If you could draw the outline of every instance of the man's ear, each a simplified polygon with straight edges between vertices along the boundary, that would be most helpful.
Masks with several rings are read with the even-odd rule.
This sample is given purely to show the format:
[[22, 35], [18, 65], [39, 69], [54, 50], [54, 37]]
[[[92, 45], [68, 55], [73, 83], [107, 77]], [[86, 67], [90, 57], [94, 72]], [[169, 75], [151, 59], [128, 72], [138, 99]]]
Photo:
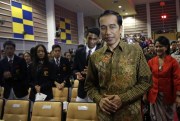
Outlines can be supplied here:
[[119, 28], [120, 30], [120, 34], [122, 34], [123, 28], [122, 24]]

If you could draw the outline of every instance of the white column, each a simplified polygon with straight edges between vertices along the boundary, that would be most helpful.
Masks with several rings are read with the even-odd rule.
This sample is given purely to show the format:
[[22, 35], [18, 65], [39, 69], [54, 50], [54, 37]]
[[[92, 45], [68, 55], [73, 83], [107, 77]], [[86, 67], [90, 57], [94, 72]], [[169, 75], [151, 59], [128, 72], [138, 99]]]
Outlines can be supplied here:
[[79, 44], [85, 44], [84, 39], [84, 16], [82, 12], [78, 12], [77, 14], [77, 18], [78, 30], [78, 40]]
[[151, 25], [150, 12], [150, 7], [149, 0], [147, 0], [146, 5], [146, 9], [147, 13], [146, 11], [147, 15], [147, 30], [148, 38], [151, 38]]
[[55, 7], [54, 0], [46, 0], [46, 9], [47, 23], [47, 28], [48, 42], [48, 51], [51, 51], [52, 49], [52, 45], [54, 45], [55, 33], [56, 29], [55, 24], [55, 10], [54, 5]]
[[180, 32], [180, 5], [179, 7], [180, 3], [179, 4], [180, 1], [178, 0], [176, 0], [176, 7], [177, 21], [177, 32]]

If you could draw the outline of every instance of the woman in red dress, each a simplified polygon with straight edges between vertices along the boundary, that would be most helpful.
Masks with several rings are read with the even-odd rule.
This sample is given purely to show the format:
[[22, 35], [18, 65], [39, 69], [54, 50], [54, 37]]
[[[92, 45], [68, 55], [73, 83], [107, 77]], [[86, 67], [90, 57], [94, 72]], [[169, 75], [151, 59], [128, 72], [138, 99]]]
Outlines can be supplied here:
[[170, 45], [169, 40], [165, 37], [162, 36], [155, 40], [155, 48], [157, 56], [151, 59], [148, 63], [152, 72], [152, 75], [153, 85], [148, 94], [148, 99], [150, 103], [150, 112], [151, 120], [154, 121], [173, 121], [174, 108], [173, 107], [175, 101], [178, 107], [180, 104], [180, 67], [177, 61], [169, 55], [170, 53]]

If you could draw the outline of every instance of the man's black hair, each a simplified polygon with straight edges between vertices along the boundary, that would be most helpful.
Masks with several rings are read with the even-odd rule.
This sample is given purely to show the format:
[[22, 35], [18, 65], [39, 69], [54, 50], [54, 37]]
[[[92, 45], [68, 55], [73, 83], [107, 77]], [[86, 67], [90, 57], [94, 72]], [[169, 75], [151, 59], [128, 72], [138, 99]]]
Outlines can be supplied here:
[[99, 38], [100, 32], [99, 28], [92, 28], [87, 30], [87, 35], [86, 36], [90, 33], [92, 33], [98, 36]]
[[61, 51], [61, 46], [57, 44], [56, 44], [52, 46], [52, 50], [54, 50], [56, 48], [60, 48]]
[[5, 43], [3, 45], [4, 49], [7, 45], [12, 45], [15, 49], [16, 46], [14, 42], [9, 40], [10, 41], [5, 41]]
[[111, 15], [115, 15], [117, 18], [117, 22], [119, 26], [122, 26], [122, 18], [120, 14], [119, 13], [112, 10], [105, 10], [104, 13], [103, 13], [99, 16], [98, 21], [99, 27], [100, 25], [100, 18], [104, 16]]

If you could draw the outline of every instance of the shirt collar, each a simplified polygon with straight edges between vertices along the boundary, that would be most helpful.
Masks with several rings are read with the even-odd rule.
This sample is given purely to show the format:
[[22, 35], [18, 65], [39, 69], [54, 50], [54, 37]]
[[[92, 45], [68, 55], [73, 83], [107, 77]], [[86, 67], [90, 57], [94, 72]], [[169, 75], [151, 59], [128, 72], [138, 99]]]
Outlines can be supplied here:
[[87, 54], [90, 49], [92, 54], [96, 49], [96, 45], [95, 47], [91, 49], [87, 46], [86, 47], [86, 52]]
[[9, 62], [11, 59], [13, 62], [14, 58], [14, 54], [11, 58], [7, 56]]
[[[123, 51], [125, 47], [125, 43], [121, 41], [120, 41], [116, 48], [114, 49], [118, 48], [122, 51]], [[106, 45], [108, 44], [104, 45], [103, 49], [103, 53], [108, 52], [106, 51], [110, 51], [109, 47]]]
[[[54, 60], [57, 61], [57, 58], [54, 57]], [[60, 58], [59, 56], [58, 60], [60, 61], [61, 56]]]

